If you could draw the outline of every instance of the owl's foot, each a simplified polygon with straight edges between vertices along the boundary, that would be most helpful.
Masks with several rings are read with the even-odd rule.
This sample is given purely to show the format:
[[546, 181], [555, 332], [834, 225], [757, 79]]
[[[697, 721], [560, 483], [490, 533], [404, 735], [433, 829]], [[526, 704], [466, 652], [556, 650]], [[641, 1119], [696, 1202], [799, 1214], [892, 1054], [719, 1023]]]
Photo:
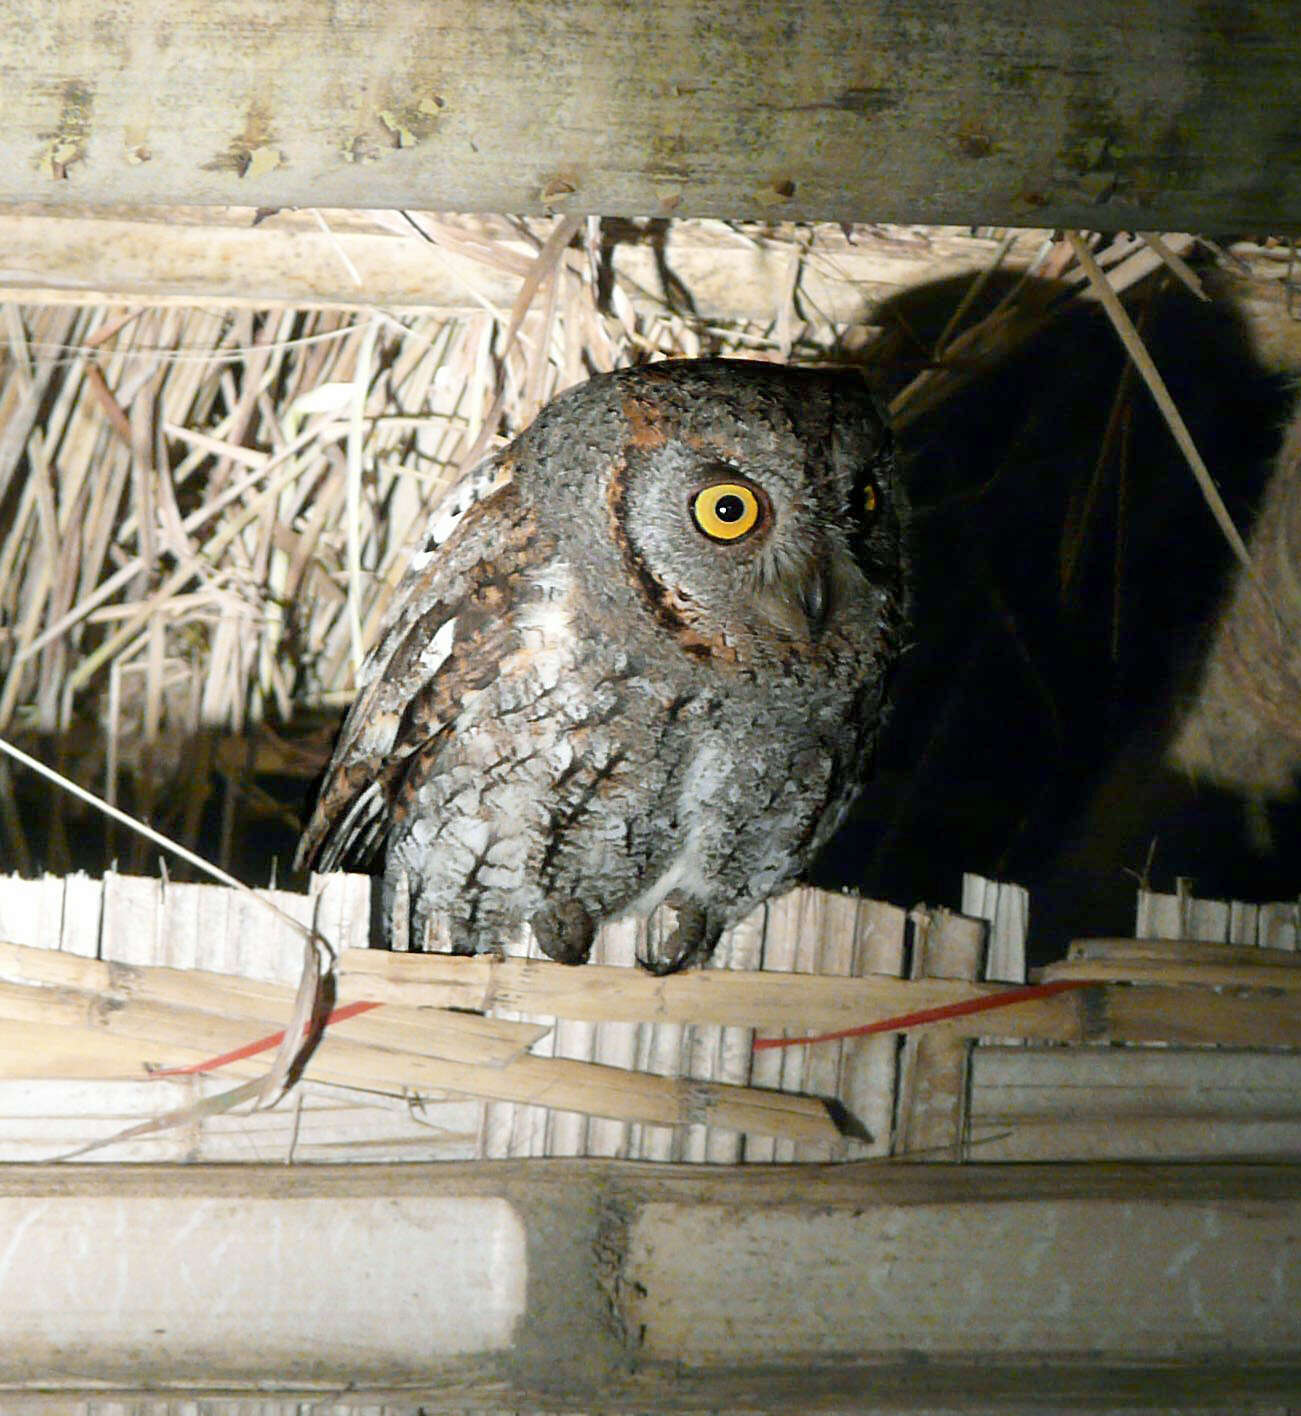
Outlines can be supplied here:
[[530, 924], [539, 946], [547, 956], [560, 963], [578, 965], [586, 962], [590, 954], [595, 932], [595, 920], [576, 898], [548, 902], [531, 917]]
[[722, 930], [711, 922], [705, 907], [693, 902], [677, 903], [677, 926], [662, 944], [649, 944], [646, 955], [638, 955], [637, 961], [640, 966], [656, 976], [664, 976], [707, 961]]

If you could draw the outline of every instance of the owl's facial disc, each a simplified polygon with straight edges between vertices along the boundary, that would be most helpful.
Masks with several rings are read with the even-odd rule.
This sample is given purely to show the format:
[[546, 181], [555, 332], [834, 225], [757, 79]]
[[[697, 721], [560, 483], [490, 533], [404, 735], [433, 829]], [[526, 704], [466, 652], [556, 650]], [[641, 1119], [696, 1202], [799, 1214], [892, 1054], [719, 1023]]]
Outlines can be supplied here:
[[787, 506], [783, 520], [790, 525], [778, 525], [773, 500], [762, 485], [725, 463], [711, 470], [712, 475], [692, 491], [688, 505], [690, 520], [705, 541], [716, 547], [719, 553], [739, 574], [737, 585], [743, 611], [748, 601], [761, 618], [787, 635], [800, 639], [814, 639], [824, 624], [829, 603], [829, 588], [823, 558], [803, 547], [793, 506]]
[[614, 483], [613, 524], [625, 537], [625, 552], [659, 621], [674, 630], [688, 652], [729, 660], [792, 645], [814, 646], [843, 610], [848, 587], [841, 562], [848, 555], [845, 534], [833, 526], [841, 496], [836, 488], [809, 482], [804, 447], [776, 437], [744, 458], [705, 439], [666, 437], [662, 443], [635, 451]]

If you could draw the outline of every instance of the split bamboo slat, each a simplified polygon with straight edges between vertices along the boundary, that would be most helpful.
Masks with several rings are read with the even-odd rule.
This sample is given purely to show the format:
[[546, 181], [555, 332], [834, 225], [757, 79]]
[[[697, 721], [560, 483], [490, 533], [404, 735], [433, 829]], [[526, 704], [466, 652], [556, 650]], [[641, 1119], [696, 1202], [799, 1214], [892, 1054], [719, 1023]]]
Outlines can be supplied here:
[[[985, 1161], [1128, 1160], [1280, 1160], [1301, 1157], [1301, 1060], [1286, 1019], [1296, 1014], [1301, 955], [1297, 953], [1298, 903], [1255, 904], [1198, 899], [1183, 880], [1174, 894], [1139, 891], [1135, 939], [1079, 939], [1070, 946], [1067, 959], [1039, 971], [1040, 980], [1105, 984], [1110, 1022], [1127, 1030], [1144, 1026], [1159, 998], [1167, 1017], [1167, 1041], [1149, 1037], [1147, 1046], [999, 1047], [984, 1043], [973, 1053], [967, 1156]], [[1236, 1032], [1211, 1046], [1211, 1032], [1237, 1012]]]
[[[666, 1076], [526, 1053], [551, 1027], [393, 1004], [331, 1024], [307, 1067], [308, 1080], [396, 1095], [454, 1093], [577, 1111], [628, 1121], [674, 1126], [705, 1122], [740, 1131], [773, 1129], [794, 1139], [834, 1141], [838, 1130], [821, 1099]], [[0, 1037], [11, 1036], [0, 1048], [0, 1074], [8, 1078], [105, 1077], [144, 1079], [235, 1052], [282, 1027], [292, 1011], [292, 987], [200, 971], [95, 960], [55, 950], [0, 944]], [[157, 932], [141, 926], [138, 898], [126, 912], [114, 903], [118, 894], [140, 894], [120, 879], [105, 895], [110, 918], [134, 913], [138, 939]], [[265, 1055], [232, 1060], [220, 1070], [231, 1078], [257, 1075], [267, 1067]], [[185, 900], [218, 887], [168, 887]], [[344, 994], [336, 1001], [340, 1011], [355, 1000]]]
[[[904, 1156], [939, 1161], [960, 1159], [961, 1139], [965, 1132], [970, 1046], [967, 1037], [931, 1029], [906, 1037], [901, 1061], [900, 1128], [898, 1151]], [[983, 922], [944, 910], [914, 912], [913, 980], [937, 978], [967, 981], [977, 979], [984, 951], [986, 930]]]
[[[927, 977], [905, 980], [881, 976], [835, 979], [815, 976], [704, 972], [655, 979], [626, 970], [590, 965], [572, 975], [556, 966], [524, 960], [482, 958], [466, 961], [431, 955], [397, 955], [374, 952], [345, 954], [341, 974], [352, 996], [456, 1007], [526, 1006], [531, 1011], [559, 1010], [591, 1021], [676, 1019], [724, 1024], [820, 1031], [875, 1024], [906, 1014], [989, 1002], [1012, 993], [1006, 985]], [[1006, 1036], [1060, 1043], [1189, 1043], [1230, 1046], [1301, 1046], [1301, 1016], [1292, 1000], [1210, 993], [1204, 998], [1171, 984], [1132, 990], [1098, 985], [1052, 996], [1030, 996], [996, 1012], [963, 1013], [916, 1026], [955, 1037]]]
[[[575, 970], [536, 957], [423, 955], [368, 949], [368, 879], [322, 876], [306, 896], [117, 877], [0, 881], [0, 1155], [31, 1159], [113, 1134], [114, 1124], [166, 1112], [263, 1073], [290, 1015], [307, 925], [337, 950], [333, 1020], [311, 1058], [299, 1093], [271, 1119], [195, 1114], [174, 1138], [164, 1133], [127, 1143], [132, 1158], [261, 1156], [280, 1147], [301, 1158], [574, 1155], [716, 1162], [849, 1159], [871, 1154], [933, 1159], [1289, 1153], [1301, 1137], [1301, 1113], [1287, 1102], [1291, 1061], [1261, 1049], [1301, 1049], [1297, 953], [1210, 940], [1082, 940], [1034, 986], [975, 980], [993, 969], [1016, 980], [1023, 901], [1016, 888], [970, 878], [963, 900], [986, 917], [914, 911], [911, 978], [889, 974], [904, 963], [905, 915], [894, 907], [801, 889], [768, 904], [722, 941], [718, 967], [659, 978], [631, 966], [644, 926], [627, 922], [603, 932], [597, 962]], [[373, 1101], [373, 1135], [361, 1117]]]

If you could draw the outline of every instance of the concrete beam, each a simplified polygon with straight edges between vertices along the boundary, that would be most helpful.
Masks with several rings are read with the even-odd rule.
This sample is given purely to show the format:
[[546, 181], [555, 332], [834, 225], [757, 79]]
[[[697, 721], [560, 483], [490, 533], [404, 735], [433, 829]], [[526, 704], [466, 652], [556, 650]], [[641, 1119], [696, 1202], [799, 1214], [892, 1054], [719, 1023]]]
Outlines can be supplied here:
[[587, 1162], [335, 1167], [25, 1167], [0, 1170], [0, 1391], [246, 1391], [403, 1393], [423, 1404], [666, 1410], [759, 1403], [777, 1411], [872, 1400], [876, 1408], [948, 1404], [960, 1411], [1035, 1394], [1128, 1400], [1146, 1391], [1159, 1406], [1280, 1397], [1301, 1388], [1301, 1167], [921, 1166], [780, 1167], [747, 1172]]

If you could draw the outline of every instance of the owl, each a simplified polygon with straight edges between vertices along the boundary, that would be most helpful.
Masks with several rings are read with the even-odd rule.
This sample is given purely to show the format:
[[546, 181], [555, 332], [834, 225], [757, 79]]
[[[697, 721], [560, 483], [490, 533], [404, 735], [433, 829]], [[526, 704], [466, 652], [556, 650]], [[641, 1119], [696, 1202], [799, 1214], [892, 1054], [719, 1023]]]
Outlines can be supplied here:
[[296, 862], [326, 870], [384, 855], [383, 913], [406, 920], [412, 946], [487, 951], [524, 920], [550, 958], [585, 962], [600, 921], [672, 905], [678, 926], [647, 966], [664, 972], [707, 957], [723, 928], [795, 878], [841, 822], [870, 765], [891, 666], [899, 653], [906, 601], [901, 502], [888, 429], [858, 374], [730, 360], [679, 360], [600, 375], [556, 398], [518, 438], [482, 465], [427, 528], [364, 667]]

